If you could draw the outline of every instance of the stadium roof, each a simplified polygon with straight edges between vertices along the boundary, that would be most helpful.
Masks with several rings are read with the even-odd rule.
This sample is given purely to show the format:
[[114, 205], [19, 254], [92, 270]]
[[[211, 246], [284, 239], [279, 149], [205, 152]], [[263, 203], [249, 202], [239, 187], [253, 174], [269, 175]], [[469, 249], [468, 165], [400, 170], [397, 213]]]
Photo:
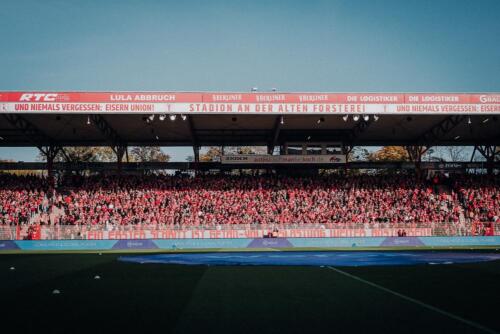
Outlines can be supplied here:
[[[500, 94], [378, 93], [201, 93], [123, 93], [0, 92], [0, 146], [33, 146], [55, 144], [63, 146], [94, 146], [121, 143], [129, 145], [198, 146], [221, 145], [233, 146], [246, 145], [275, 145], [298, 142], [328, 142], [367, 146], [390, 145], [500, 145]], [[360, 117], [356, 122], [354, 116]]]
[[[133, 145], [191, 146], [195, 141], [199, 146], [220, 145], [266, 145], [273, 140], [276, 133], [276, 123], [281, 121], [277, 115], [192, 115], [184, 122], [178, 116], [175, 121], [170, 121], [168, 117], [160, 122], [157, 115], [152, 122], [143, 121], [144, 115], [134, 115], [114, 114], [100, 116], [115, 132], [122, 142]], [[305, 115], [285, 115], [277, 135], [277, 144], [288, 142], [341, 142], [367, 146], [374, 145], [406, 145], [418, 143], [429, 130], [447, 120], [451, 116], [425, 115], [412, 116], [402, 115], [392, 115], [380, 116], [377, 122], [372, 117], [368, 123], [361, 119], [356, 122], [350, 116], [346, 122], [340, 115], [327, 116]], [[85, 146], [106, 145], [111, 139], [92, 122], [87, 124], [88, 116], [80, 114], [50, 115], [44, 114], [27, 114], [21, 116], [41, 133], [27, 132], [2, 118], [0, 120], [0, 146], [35, 146], [33, 140], [39, 145], [48, 145], [53, 142], [63, 146]], [[473, 115], [464, 119], [459, 119], [458, 125], [435, 140], [434, 145], [471, 145], [500, 144], [500, 117]], [[360, 130], [360, 124], [365, 125]]]

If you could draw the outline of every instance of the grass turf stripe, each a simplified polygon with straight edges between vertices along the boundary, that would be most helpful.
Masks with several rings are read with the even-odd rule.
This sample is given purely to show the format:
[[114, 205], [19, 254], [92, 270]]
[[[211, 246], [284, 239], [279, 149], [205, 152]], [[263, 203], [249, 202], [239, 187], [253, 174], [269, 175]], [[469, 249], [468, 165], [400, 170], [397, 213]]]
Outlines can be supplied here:
[[327, 268], [352, 279], [365, 284], [398, 297], [430, 310], [448, 317], [468, 325], [475, 328], [483, 331], [487, 333], [497, 334], [499, 333], [480, 324], [470, 320], [461, 317], [436, 307], [397, 292], [377, 284], [354, 275], [350, 274], [335, 267], [327, 266]]

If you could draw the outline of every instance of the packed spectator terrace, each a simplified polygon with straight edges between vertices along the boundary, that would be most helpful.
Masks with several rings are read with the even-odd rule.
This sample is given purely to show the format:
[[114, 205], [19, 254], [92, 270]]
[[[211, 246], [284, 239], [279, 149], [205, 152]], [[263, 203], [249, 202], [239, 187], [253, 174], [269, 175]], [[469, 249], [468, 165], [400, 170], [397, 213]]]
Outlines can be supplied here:
[[55, 189], [49, 188], [47, 180], [37, 176], [16, 176], [8, 174], [0, 174], [0, 225], [83, 225], [87, 226], [106, 225], [160, 225], [174, 227], [203, 227], [210, 228], [224, 224], [274, 224], [305, 225], [309, 224], [346, 225], [409, 224], [448, 223], [466, 225], [480, 224], [492, 227], [500, 222], [500, 178], [496, 176], [464, 176], [452, 179], [441, 179], [419, 180], [409, 175], [343, 176], [337, 175], [305, 177], [205, 175], [193, 177], [180, 175], [110, 176], [69, 177]]

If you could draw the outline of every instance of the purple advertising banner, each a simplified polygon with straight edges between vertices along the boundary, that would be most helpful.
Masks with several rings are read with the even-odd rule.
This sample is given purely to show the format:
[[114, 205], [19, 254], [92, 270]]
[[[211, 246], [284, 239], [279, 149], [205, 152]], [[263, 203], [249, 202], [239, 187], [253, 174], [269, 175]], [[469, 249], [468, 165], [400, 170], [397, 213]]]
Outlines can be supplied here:
[[380, 247], [388, 247], [407, 246], [425, 246], [425, 244], [417, 237], [388, 237], [381, 243]]
[[290, 248], [294, 246], [285, 238], [258, 238], [260, 239], [255, 239], [251, 242], [249, 243], [248, 248]]
[[131, 239], [129, 240], [121, 240], [117, 241], [115, 245], [111, 248], [114, 249], [157, 249], [158, 247], [154, 242], [153, 240], [149, 239]]

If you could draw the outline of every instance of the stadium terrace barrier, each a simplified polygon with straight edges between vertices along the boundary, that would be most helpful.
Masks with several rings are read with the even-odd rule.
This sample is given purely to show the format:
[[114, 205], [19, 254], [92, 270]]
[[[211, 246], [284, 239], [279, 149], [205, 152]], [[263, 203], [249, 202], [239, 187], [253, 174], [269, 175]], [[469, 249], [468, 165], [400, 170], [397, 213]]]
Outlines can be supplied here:
[[[431, 224], [427, 226], [406, 227], [402, 224], [397, 224], [393, 227], [365, 228], [355, 227], [333, 228], [320, 225], [315, 225], [307, 229], [292, 227], [279, 231], [275, 238], [264, 238], [263, 236], [273, 232], [273, 227], [254, 226], [236, 230], [230, 226], [220, 226], [214, 229], [195, 227], [189, 229], [141, 228], [134, 226], [124, 226], [118, 229], [106, 230], [102, 226], [89, 228], [85, 226], [46, 226], [34, 228], [29, 225], [20, 227], [0, 226], [0, 245], [0, 251], [82, 251], [105, 250], [171, 250], [225, 248], [231, 249], [258, 248], [333, 248], [386, 247], [453, 247], [500, 246], [500, 232], [495, 236], [466, 236], [467, 230], [459, 228], [453, 224]], [[396, 237], [402, 228], [407, 232], [407, 237]], [[26, 234], [30, 229], [32, 234]], [[37, 240], [22, 240], [31, 238]]]
[[434, 247], [438, 248], [457, 247], [463, 247], [500, 246], [500, 236], [487, 237], [479, 236], [477, 237], [388, 237], [344, 238], [284, 238], [266, 239], [262, 238], [254, 239], [180, 239], [98, 240], [12, 240], [0, 241], [0, 252], [17, 251], [77, 251], [114, 250], [176, 250], [199, 249], [235, 249], [290, 248], [347, 248], [382, 247], [386, 248], [397, 247], [403, 248]]
[[335, 238], [358, 237], [397, 237], [399, 232], [405, 232], [404, 236], [413, 237], [438, 236], [473, 236], [482, 235], [487, 236], [500, 235], [500, 224], [494, 224], [496, 230], [487, 226], [483, 228], [474, 225], [468, 226], [463, 224], [443, 223], [430, 223], [428, 224], [402, 224], [352, 225], [318, 224], [305, 226], [301, 225], [291, 225], [286, 227], [269, 225], [244, 225], [240, 226], [230, 225], [187, 227], [178, 228], [158, 225], [126, 225], [122, 226], [116, 225], [107, 227], [102, 225], [93, 226], [83, 225], [54, 225], [46, 226], [32, 225], [10, 226], [0, 226], [0, 240], [90, 240], [153, 239], [253, 239], [271, 235], [275, 237], [286, 238]]
[[[396, 237], [400, 231], [404, 231], [406, 236], [418, 237], [431, 236], [465, 236], [471, 234], [471, 229], [459, 224], [451, 224], [438, 223], [434, 224], [381, 224], [374, 226], [353, 225], [345, 226], [337, 226], [333, 224], [321, 225], [319, 224], [305, 227], [301, 225], [284, 227], [258, 225], [248, 226], [221, 225], [216, 227], [190, 227], [176, 228], [155, 225], [151, 226], [119, 225], [107, 227], [100, 225], [96, 226], [78, 225], [54, 225], [46, 226], [32, 225], [10, 226], [0, 226], [0, 240], [108, 240], [131, 239], [237, 239], [260, 238], [270, 235], [282, 238], [328, 238], [361, 237]], [[496, 231], [488, 230], [486, 235], [494, 235]]]

